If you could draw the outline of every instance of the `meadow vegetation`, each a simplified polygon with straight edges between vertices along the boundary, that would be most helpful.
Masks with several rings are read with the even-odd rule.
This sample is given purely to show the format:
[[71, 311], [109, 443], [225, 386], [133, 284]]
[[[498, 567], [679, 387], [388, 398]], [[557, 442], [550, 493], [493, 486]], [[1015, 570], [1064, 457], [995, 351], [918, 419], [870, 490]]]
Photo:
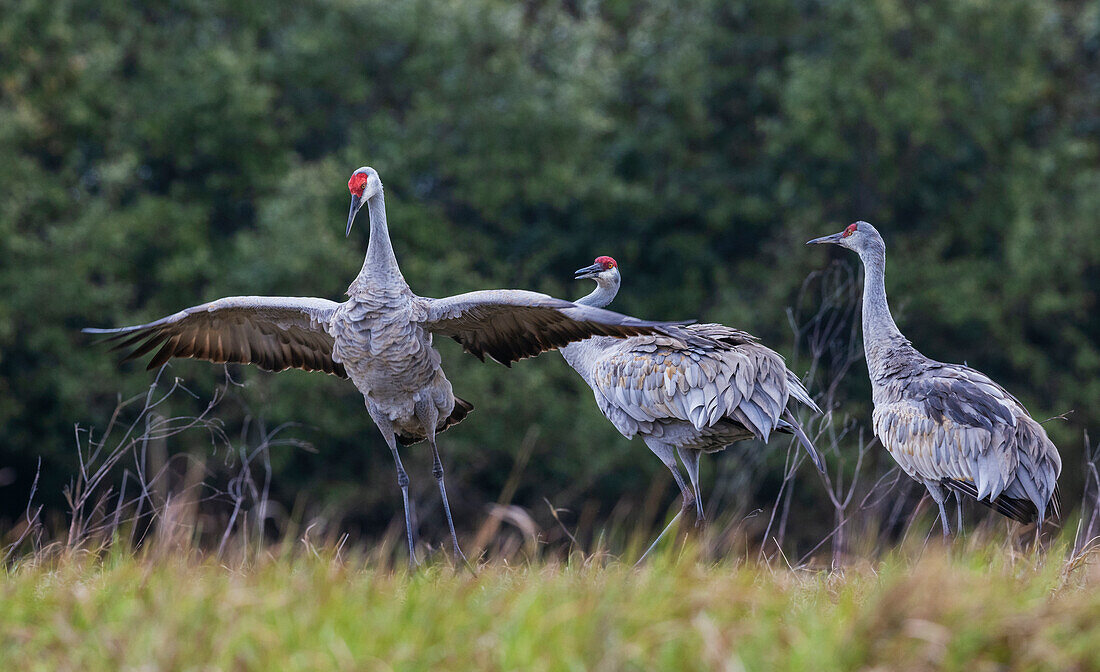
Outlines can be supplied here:
[[377, 551], [361, 552], [334, 544], [318, 547], [295, 540], [250, 557], [218, 560], [187, 547], [159, 545], [141, 554], [69, 552], [24, 559], [7, 568], [0, 582], [0, 658], [8, 669], [434, 670], [443, 669], [526, 670], [1093, 670], [1100, 664], [1100, 570], [1095, 552], [1067, 558], [1068, 549], [1058, 542], [1048, 552], [1015, 551], [1004, 539], [967, 538], [952, 548], [912, 544], [875, 559], [832, 570], [815, 566], [796, 567], [742, 558], [704, 560], [696, 543], [662, 552], [638, 570], [625, 558], [601, 554], [482, 563], [476, 576], [443, 560], [413, 573], [391, 567]]

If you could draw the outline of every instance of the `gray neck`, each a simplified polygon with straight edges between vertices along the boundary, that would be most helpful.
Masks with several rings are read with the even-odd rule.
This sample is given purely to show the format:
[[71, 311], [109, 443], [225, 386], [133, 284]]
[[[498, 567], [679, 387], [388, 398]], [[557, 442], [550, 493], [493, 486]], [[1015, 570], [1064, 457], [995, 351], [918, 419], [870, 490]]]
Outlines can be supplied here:
[[611, 303], [616, 296], [621, 283], [617, 280], [607, 280], [600, 278], [596, 278], [597, 288], [592, 292], [584, 297], [578, 299], [573, 303], [601, 308], [605, 307]]
[[885, 250], [871, 249], [859, 253], [864, 264], [865, 272], [862, 311], [862, 322], [865, 351], [868, 366], [872, 379], [878, 378], [890, 353], [900, 347], [908, 346], [909, 342], [904, 338], [893, 319], [887, 300], [885, 288]]
[[[602, 346], [607, 339], [603, 337], [593, 337], [577, 342], [571, 343], [561, 349], [562, 354], [568, 364], [576, 371], [593, 387], [592, 372], [592, 367], [595, 360], [602, 351]], [[619, 289], [621, 281], [617, 278], [612, 279], [596, 278], [597, 288], [586, 296], [573, 302], [577, 304], [601, 308], [610, 304], [615, 297]]]
[[380, 191], [368, 200], [367, 206], [370, 224], [370, 230], [368, 246], [364, 264], [356, 280], [357, 285], [376, 285], [401, 284], [407, 286], [399, 268], [391, 243], [387, 223], [386, 209], [383, 193]]

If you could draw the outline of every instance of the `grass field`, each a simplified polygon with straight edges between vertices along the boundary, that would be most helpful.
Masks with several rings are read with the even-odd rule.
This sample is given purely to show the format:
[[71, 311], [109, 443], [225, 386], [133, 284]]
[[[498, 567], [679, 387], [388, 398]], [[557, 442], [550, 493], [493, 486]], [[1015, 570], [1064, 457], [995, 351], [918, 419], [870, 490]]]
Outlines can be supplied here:
[[610, 557], [522, 565], [486, 564], [476, 575], [438, 563], [412, 573], [388, 568], [355, 553], [286, 552], [230, 567], [181, 550], [96, 558], [78, 554], [16, 563], [7, 569], [0, 590], [0, 659], [3, 670], [678, 670], [969, 670], [1100, 670], [1100, 570], [1087, 555], [1070, 562], [1056, 549], [1043, 555], [1009, 552], [1004, 544], [968, 542], [947, 550], [938, 546], [897, 552], [880, 561], [829, 571], [772, 566], [746, 561], [702, 562], [686, 553], [659, 556], [641, 570]]
[[[965, 534], [944, 547], [932, 511], [917, 504], [899, 523], [888, 524], [905, 498], [888, 497], [897, 481], [860, 472], [865, 441], [849, 478], [826, 483], [836, 527], [810, 550], [783, 541], [791, 490], [785, 480], [775, 503], [776, 523], [734, 511], [669, 535], [648, 562], [636, 570], [632, 562], [653, 533], [645, 515], [599, 528], [554, 518], [564, 535], [555, 540], [528, 515], [513, 513], [509, 529], [494, 507], [463, 546], [479, 561], [474, 574], [437, 556], [412, 573], [403, 567], [404, 527], [399, 523], [368, 545], [347, 544], [347, 526], [329, 518], [289, 516], [277, 530], [268, 525], [266, 481], [251, 480], [265, 460], [241, 457], [240, 472], [221, 481], [202, 459], [190, 460], [178, 474], [163, 467], [134, 477], [126, 464], [144, 464], [144, 444], [183, 429], [140, 421], [155, 405], [146, 407], [109, 442], [110, 430], [80, 448], [81, 469], [65, 492], [71, 510], [63, 517], [45, 515], [31, 493], [25, 515], [0, 536], [0, 672], [12, 670], [780, 670], [1100, 670], [1100, 496], [1100, 449], [1090, 453], [1085, 468], [1089, 484], [1079, 506], [1048, 531], [1042, 550], [1021, 550], [1020, 527], [972, 509]], [[183, 428], [216, 423], [205, 415], [183, 419]], [[808, 551], [805, 565], [792, 552]], [[829, 451], [840, 455], [836, 435]]]

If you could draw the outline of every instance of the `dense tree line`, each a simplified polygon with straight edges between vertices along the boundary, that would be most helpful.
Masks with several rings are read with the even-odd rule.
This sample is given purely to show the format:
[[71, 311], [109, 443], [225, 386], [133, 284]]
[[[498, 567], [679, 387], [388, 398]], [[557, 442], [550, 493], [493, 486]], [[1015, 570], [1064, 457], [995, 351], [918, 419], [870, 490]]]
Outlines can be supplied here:
[[[1046, 424], [1065, 455], [1069, 498], [1080, 491], [1081, 431], [1100, 420], [1100, 224], [1100, 6], [1095, 2], [721, 0], [510, 3], [501, 0], [255, 3], [28, 0], [4, 3], [0, 42], [0, 462], [11, 482], [0, 488], [0, 519], [22, 511], [39, 456], [43, 461], [39, 496], [55, 507], [75, 465], [73, 425], [103, 427], [118, 398], [142, 392], [151, 376], [91, 345], [79, 327], [135, 324], [226, 294], [340, 295], [362, 263], [366, 226], [343, 239], [347, 177], [358, 165], [374, 165], [383, 177], [396, 251], [413, 289], [430, 296], [503, 285], [574, 297], [590, 290], [571, 282], [571, 271], [603, 253], [618, 258], [626, 281], [615, 308], [649, 318], [696, 318], [733, 324], [762, 336], [802, 374], [810, 364], [787, 319], [808, 274], [829, 263], [822, 250], [805, 250], [801, 242], [862, 218], [877, 224], [890, 246], [888, 285], [902, 329], [929, 357], [975, 364], [1014, 391], [1040, 420], [1072, 410], [1068, 421]], [[608, 512], [615, 503], [638, 504], [663, 469], [640, 442], [628, 445], [598, 413], [585, 386], [554, 354], [505, 369], [484, 365], [441, 342], [455, 391], [475, 404], [475, 415], [442, 439], [460, 519], [477, 520], [484, 502], [496, 500], [526, 450], [515, 502], [541, 510], [544, 495], [559, 506]], [[401, 512], [387, 452], [352, 386], [317, 374], [233, 371], [245, 384], [219, 412], [231, 435], [247, 416], [302, 424], [287, 431], [318, 449], [276, 448], [272, 455], [274, 496], [285, 504], [349, 514], [373, 531]], [[838, 389], [839, 414], [869, 425], [869, 390], [859, 362]], [[201, 395], [221, 380], [221, 368], [184, 360], [169, 369]], [[408, 463], [419, 497], [430, 502], [434, 487], [425, 451], [412, 450]], [[771, 468], [746, 501], [768, 506], [783, 458], [777, 450]], [[172, 439], [171, 451], [210, 453], [209, 438], [190, 434]], [[721, 457], [729, 470], [759, 448], [751, 445]], [[832, 373], [827, 357], [812, 383], [821, 386]], [[183, 399], [170, 413], [195, 412]]]

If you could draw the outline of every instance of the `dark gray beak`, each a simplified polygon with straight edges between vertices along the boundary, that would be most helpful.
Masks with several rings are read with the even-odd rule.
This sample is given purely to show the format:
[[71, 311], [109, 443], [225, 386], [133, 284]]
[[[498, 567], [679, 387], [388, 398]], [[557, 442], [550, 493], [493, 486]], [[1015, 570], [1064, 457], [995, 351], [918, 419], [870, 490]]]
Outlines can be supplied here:
[[594, 264], [587, 267], [576, 270], [574, 279], [576, 280], [593, 278], [599, 275], [604, 269], [602, 264]]
[[843, 232], [821, 237], [806, 242], [806, 245], [823, 244], [835, 244], [839, 243]]
[[357, 213], [365, 200], [360, 197], [352, 195], [352, 197], [346, 231], [345, 237], [349, 236]]

